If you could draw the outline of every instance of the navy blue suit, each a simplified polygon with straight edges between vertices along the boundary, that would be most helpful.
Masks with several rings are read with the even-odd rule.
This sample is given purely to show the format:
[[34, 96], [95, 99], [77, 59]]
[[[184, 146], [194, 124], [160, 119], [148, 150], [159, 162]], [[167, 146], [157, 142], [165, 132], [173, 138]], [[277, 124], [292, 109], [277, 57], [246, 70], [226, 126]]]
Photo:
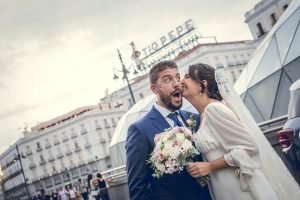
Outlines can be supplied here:
[[[184, 170], [179, 173], [169, 174], [165, 174], [159, 179], [152, 177], [153, 171], [146, 162], [154, 148], [154, 136], [158, 133], [160, 133], [170, 126], [166, 120], [153, 105], [149, 113], [148, 113], [141, 119], [130, 126], [128, 132], [126, 143], [126, 155], [128, 180], [130, 199], [133, 200], [204, 200], [211, 199], [207, 187], [203, 188], [199, 186], [194, 178], [193, 178]], [[179, 112], [182, 118], [186, 121], [192, 113], [180, 110]], [[199, 115], [194, 115], [197, 121], [199, 126]]]

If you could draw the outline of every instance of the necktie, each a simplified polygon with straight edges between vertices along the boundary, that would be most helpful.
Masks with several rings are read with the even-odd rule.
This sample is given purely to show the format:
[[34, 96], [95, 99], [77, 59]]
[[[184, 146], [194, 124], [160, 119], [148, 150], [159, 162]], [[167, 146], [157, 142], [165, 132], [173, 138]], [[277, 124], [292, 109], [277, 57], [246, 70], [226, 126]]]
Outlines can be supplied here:
[[177, 116], [178, 114], [173, 112], [169, 114], [168, 113], [168, 118], [170, 118], [174, 123], [174, 128], [175, 126], [182, 127], [183, 126], [181, 122], [179, 120]]

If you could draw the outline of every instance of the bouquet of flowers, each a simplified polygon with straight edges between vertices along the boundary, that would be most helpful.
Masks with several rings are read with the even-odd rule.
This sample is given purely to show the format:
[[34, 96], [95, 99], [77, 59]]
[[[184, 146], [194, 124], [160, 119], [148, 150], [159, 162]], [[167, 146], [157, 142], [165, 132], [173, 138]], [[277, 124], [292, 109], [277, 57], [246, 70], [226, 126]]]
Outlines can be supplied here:
[[[171, 174], [182, 171], [187, 164], [192, 161], [193, 157], [200, 154], [193, 144], [193, 139], [191, 130], [185, 127], [175, 127], [174, 129], [170, 128], [161, 133], [156, 135], [154, 139], [155, 147], [153, 151], [150, 155], [150, 157], [147, 161], [151, 166], [154, 170], [153, 177], [160, 178], [164, 173]], [[207, 178], [199, 177], [197, 181], [200, 186], [205, 186], [208, 182]]]

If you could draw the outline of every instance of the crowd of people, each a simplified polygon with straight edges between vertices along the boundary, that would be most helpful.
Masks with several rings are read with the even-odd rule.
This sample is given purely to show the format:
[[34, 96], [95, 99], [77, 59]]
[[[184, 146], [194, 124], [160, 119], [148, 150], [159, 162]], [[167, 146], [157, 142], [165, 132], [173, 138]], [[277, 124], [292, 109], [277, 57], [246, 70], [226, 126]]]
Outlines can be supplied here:
[[110, 179], [106, 180], [100, 173], [97, 173], [95, 177], [91, 174], [89, 174], [87, 178], [87, 181], [82, 181], [84, 180], [80, 179], [72, 185], [72, 184], [65, 185], [65, 187], [61, 187], [50, 193], [46, 193], [44, 189], [42, 189], [38, 195], [33, 196], [33, 200], [110, 200], [108, 190], [109, 187], [108, 182], [110, 182]]

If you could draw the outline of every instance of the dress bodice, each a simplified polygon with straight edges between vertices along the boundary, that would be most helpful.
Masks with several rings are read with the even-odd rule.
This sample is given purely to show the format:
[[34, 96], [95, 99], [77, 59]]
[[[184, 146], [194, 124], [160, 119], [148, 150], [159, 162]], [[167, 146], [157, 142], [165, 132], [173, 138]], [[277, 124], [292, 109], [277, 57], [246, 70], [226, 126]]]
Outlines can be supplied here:
[[200, 127], [196, 133], [194, 137], [195, 141], [195, 144], [198, 150], [199, 151], [200, 151], [204, 158], [206, 160], [210, 161], [218, 158], [222, 156], [226, 153], [221, 144], [212, 133], [208, 125], [207, 125], [205, 117], [203, 119]]

